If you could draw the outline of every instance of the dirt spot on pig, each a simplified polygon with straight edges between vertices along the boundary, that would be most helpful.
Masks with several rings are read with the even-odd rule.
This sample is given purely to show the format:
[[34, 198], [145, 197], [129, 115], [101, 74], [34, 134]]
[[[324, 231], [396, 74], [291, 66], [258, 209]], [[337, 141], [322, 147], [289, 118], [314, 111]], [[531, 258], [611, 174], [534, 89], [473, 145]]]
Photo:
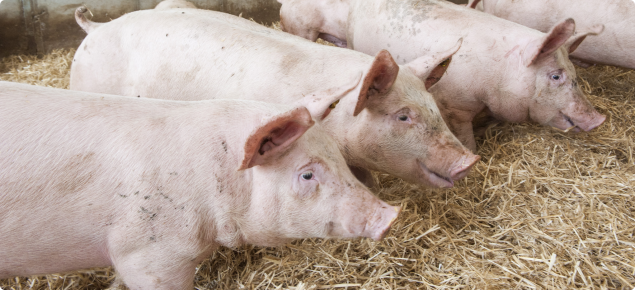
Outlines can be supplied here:
[[[418, 23], [428, 19], [428, 13], [437, 6], [437, 3], [432, 2], [425, 0], [413, 0], [409, 1], [395, 0], [390, 0], [387, 7], [393, 8], [389, 12], [394, 20], [403, 20], [405, 18], [409, 17], [413, 22]], [[391, 21], [391, 25], [398, 25], [399, 21], [395, 21], [393, 24]]]
[[69, 159], [66, 164], [57, 173], [57, 177], [52, 179], [56, 182], [54, 188], [60, 192], [65, 194], [69, 194], [77, 192], [83, 189], [92, 182], [94, 173], [96, 166], [94, 163], [95, 157], [94, 151], [86, 154], [78, 154]]
[[227, 153], [227, 151], [228, 151], [226, 142], [223, 140], [221, 143], [221, 144], [223, 148], [225, 153]]
[[154, 221], [158, 214], [157, 212], [154, 212], [146, 208], [142, 207], [141, 206], [139, 211], [138, 211], [140, 214], [140, 218], [145, 221]]

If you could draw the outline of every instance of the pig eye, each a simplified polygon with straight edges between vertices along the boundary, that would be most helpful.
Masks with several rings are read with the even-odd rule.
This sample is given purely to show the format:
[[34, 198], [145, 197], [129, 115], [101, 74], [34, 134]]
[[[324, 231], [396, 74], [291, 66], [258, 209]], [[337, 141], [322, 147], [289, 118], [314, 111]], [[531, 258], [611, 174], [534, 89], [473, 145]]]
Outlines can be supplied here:
[[307, 180], [311, 180], [313, 177], [313, 173], [311, 172], [306, 172], [301, 175], [302, 179]]
[[557, 81], [558, 79], [559, 81], [561, 77], [562, 76], [555, 74], [551, 76], [552, 79]]
[[401, 121], [408, 121], [409, 119], [410, 118], [406, 115], [402, 115], [397, 118]]

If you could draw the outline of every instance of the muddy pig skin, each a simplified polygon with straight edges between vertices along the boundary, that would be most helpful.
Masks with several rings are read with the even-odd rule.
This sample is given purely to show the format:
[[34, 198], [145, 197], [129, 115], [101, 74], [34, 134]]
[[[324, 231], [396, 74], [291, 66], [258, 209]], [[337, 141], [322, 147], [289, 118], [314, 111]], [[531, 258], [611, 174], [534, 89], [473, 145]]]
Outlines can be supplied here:
[[335, 238], [369, 237], [378, 240], [386, 234], [400, 210], [378, 199], [352, 175], [334, 141], [311, 117], [321, 118], [328, 113], [330, 105], [342, 96], [329, 93], [312, 95], [295, 106], [244, 100], [215, 100], [188, 102], [125, 97], [47, 88], [0, 81], [0, 229], [0, 278], [62, 272], [92, 267], [113, 265], [126, 285], [132, 289], [193, 289], [195, 266], [220, 246], [235, 247], [245, 243], [266, 246], [282, 245], [292, 239], [312, 237]]
[[313, 1], [291, 0], [281, 0], [281, 25], [283, 30], [314, 41], [320, 36], [339, 45], [370, 54], [386, 49], [393, 55], [398, 63], [407, 63], [418, 57], [434, 54], [446, 48], [458, 37], [463, 37], [463, 43], [443, 77], [430, 91], [433, 95], [449, 127], [463, 143], [472, 150], [476, 149], [472, 128], [472, 119], [483, 110], [499, 120], [514, 122], [524, 122], [531, 121], [565, 130], [572, 127], [586, 131], [597, 128], [606, 118], [597, 112], [577, 85], [575, 69], [567, 57], [585, 36], [600, 31], [591, 31], [574, 35], [575, 25], [573, 20], [567, 19], [553, 26], [547, 34], [494, 16], [446, 1], [430, 0], [345, 0], [341, 1], [319, 0]]
[[70, 89], [136, 97], [141, 96], [165, 99], [196, 100], [225, 97], [254, 99], [277, 103], [291, 103], [310, 93], [353, 82], [358, 82], [342, 99], [330, 117], [320, 123], [336, 140], [348, 164], [367, 185], [372, 186], [372, 177], [367, 170], [382, 171], [415, 183], [436, 187], [452, 187], [454, 181], [463, 178], [479, 158], [461, 145], [445, 124], [433, 98], [420, 78], [430, 79], [429, 85], [442, 74], [448, 65], [439, 65], [455, 53], [461, 44], [458, 37], [441, 53], [416, 59], [399, 67], [388, 52], [380, 50], [374, 58], [359, 52], [316, 44], [290, 34], [264, 27], [251, 21], [223, 13], [196, 9], [147, 10], [130, 13], [92, 29], [97, 24], [86, 20], [81, 6], [76, 12], [77, 22], [90, 32], [76, 52], [71, 70]]
[[185, 8], [197, 8], [194, 4], [188, 1], [182, 0], [165, 0], [161, 2], [155, 7], [155, 9], [160, 10], [164, 9]]
[[598, 26], [604, 26], [604, 31], [599, 35], [587, 38], [570, 56], [573, 62], [583, 67], [587, 67], [593, 64], [603, 64], [635, 69], [635, 2], [631, 0], [605, 0], [601, 1], [589, 0], [488, 0], [476, 1], [472, 0], [469, 4], [482, 11], [547, 33], [553, 25], [566, 18], [572, 18], [576, 20], [577, 33], [590, 29], [594, 29]]

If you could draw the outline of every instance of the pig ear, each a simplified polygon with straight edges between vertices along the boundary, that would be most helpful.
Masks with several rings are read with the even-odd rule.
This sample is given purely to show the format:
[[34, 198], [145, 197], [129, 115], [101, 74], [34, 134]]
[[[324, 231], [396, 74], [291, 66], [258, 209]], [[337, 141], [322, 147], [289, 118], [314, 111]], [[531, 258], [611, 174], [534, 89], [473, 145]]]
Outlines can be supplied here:
[[569, 54], [573, 53], [582, 42], [588, 35], [597, 35], [601, 33], [604, 29], [604, 25], [600, 24], [585, 30], [579, 30], [571, 37], [569, 39], [565, 44], [565, 48], [566, 48]]
[[333, 108], [334, 109], [341, 99], [357, 87], [360, 82], [362, 74], [360, 73], [353, 78], [353, 80], [342, 86], [332, 88], [305, 96], [300, 102], [300, 106], [306, 107], [309, 111], [314, 120], [320, 121], [326, 118]]
[[555, 26], [543, 37], [534, 40], [529, 43], [522, 54], [523, 63], [527, 66], [529, 66], [544, 57], [549, 55], [565, 44], [565, 43], [573, 34], [575, 30], [575, 23], [573, 19], [569, 18]]
[[481, 0], [470, 0], [467, 5], [467, 7], [472, 9], [476, 9], [477, 6]]
[[418, 78], [425, 82], [426, 89], [428, 89], [439, 81], [450, 65], [453, 55], [458, 51], [461, 46], [463, 39], [461, 38], [455, 45], [455, 46], [448, 50], [434, 56], [422, 56], [407, 64], [406, 67], [412, 71]]
[[356, 106], [353, 115], [356, 116], [366, 107], [367, 100], [377, 94], [383, 94], [389, 91], [396, 79], [399, 71], [399, 67], [387, 50], [381, 50], [376, 56], [364, 78]]
[[246, 141], [244, 148], [244, 158], [238, 170], [242, 170], [266, 163], [285, 151], [296, 140], [302, 136], [314, 123], [308, 110], [303, 106], [275, 116], [264, 122], [250, 134]]

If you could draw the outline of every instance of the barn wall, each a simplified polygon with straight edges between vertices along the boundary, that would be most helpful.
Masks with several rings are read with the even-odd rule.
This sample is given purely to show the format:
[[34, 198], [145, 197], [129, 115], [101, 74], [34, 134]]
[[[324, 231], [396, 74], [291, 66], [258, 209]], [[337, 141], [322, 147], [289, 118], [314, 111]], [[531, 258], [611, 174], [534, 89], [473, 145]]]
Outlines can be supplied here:
[[[153, 9], [161, 0], [86, 0], [82, 1], [72, 0], [5, 0], [0, 2], [0, 57], [18, 53], [41, 54], [47, 53], [54, 49], [61, 48], [77, 47], [86, 35], [76, 23], [74, 17], [74, 10], [81, 5], [85, 5], [93, 14], [92, 20], [99, 22], [105, 22], [119, 17], [126, 13], [142, 9]], [[189, 0], [200, 8], [221, 11], [254, 19], [259, 22], [270, 23], [279, 20], [278, 12], [281, 5], [275, 0]]]
[[[151, 9], [162, 0], [9, 0], [0, 1], [0, 57], [19, 53], [38, 54], [42, 55], [54, 49], [77, 47], [86, 35], [76, 23], [74, 17], [74, 10], [81, 5], [85, 5], [93, 14], [92, 20], [99, 22], [105, 22], [119, 17], [126, 13], [142, 9]], [[200, 8], [221, 11], [236, 15], [242, 14], [244, 18], [251, 18], [261, 23], [270, 23], [279, 20], [279, 12], [280, 4], [275, 0], [189, 0]], [[456, 3], [466, 3], [468, 0], [450, 0]]]

